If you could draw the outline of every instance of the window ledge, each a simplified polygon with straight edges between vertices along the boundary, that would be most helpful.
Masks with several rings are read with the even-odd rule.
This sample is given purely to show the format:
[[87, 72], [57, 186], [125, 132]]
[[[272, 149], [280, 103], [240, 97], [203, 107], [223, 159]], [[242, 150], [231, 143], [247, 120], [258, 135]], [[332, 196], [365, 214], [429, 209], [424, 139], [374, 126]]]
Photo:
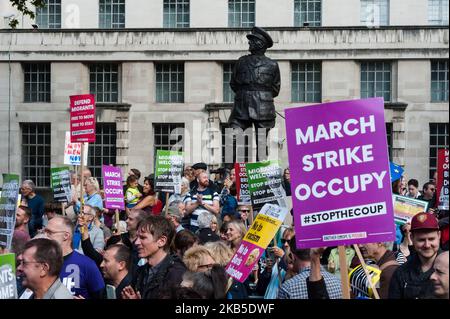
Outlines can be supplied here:
[[106, 109], [110, 109], [119, 110], [129, 111], [131, 104], [127, 103], [109, 102], [97, 102], [96, 104], [96, 108]]
[[384, 106], [386, 110], [387, 109], [390, 109], [400, 111], [405, 111], [408, 105], [407, 103], [401, 102], [385, 102]]

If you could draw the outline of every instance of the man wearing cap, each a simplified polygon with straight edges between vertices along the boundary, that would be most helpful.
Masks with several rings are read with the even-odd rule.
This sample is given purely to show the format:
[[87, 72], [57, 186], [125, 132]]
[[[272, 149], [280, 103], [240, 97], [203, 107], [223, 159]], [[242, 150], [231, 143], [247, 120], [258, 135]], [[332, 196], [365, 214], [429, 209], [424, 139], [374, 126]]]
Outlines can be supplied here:
[[411, 221], [411, 238], [415, 252], [411, 254], [407, 262], [398, 268], [394, 273], [391, 280], [389, 291], [389, 299], [424, 299], [433, 297], [433, 286], [430, 278], [434, 270], [433, 265], [436, 258], [439, 253], [440, 235], [438, 221], [434, 215], [422, 212], [414, 216]]
[[[197, 187], [198, 187], [198, 178], [201, 173], [206, 172], [207, 172], [207, 164], [201, 162], [193, 165], [192, 167], [194, 170], [194, 180], [191, 182], [190, 182], [189, 186], [191, 190]], [[215, 191], [218, 191], [213, 181], [209, 180], [209, 183], [210, 187], [214, 188]]]
[[[234, 129], [236, 134], [239, 129], [245, 130], [254, 126], [257, 138], [257, 160], [265, 160], [266, 154], [267, 135], [270, 129], [275, 126], [275, 108], [273, 100], [279, 94], [280, 88], [280, 73], [278, 63], [263, 55], [268, 48], [273, 47], [273, 41], [269, 34], [261, 28], [257, 27], [253, 27], [251, 34], [246, 35], [249, 41], [249, 50], [251, 54], [239, 58], [234, 69], [230, 83], [231, 88], [235, 92], [234, 105], [229, 120], [230, 127]], [[265, 134], [258, 134], [261, 132]]]

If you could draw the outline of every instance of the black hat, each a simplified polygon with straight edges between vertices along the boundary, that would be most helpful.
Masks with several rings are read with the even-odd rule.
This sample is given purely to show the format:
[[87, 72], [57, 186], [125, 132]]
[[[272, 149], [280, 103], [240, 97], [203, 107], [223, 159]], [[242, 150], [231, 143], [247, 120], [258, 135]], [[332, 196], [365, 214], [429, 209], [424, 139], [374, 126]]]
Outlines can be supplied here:
[[195, 170], [200, 169], [207, 170], [207, 165], [205, 163], [199, 162], [201, 163], [197, 163], [192, 166], [193, 169]]
[[261, 40], [265, 43], [266, 43], [266, 47], [269, 48], [273, 46], [273, 41], [269, 34], [264, 30], [261, 28], [256, 26], [252, 28], [251, 33], [252, 34], [247, 34], [247, 38], [250, 39], [250, 37], [255, 37]]

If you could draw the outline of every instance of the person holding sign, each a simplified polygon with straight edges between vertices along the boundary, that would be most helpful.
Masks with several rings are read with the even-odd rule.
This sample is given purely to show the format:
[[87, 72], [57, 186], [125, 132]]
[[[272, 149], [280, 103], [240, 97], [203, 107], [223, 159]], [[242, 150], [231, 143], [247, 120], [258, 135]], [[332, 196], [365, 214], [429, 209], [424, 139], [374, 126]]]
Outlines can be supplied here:
[[62, 251], [57, 242], [44, 238], [39, 238], [28, 242], [25, 246], [21, 258], [17, 259], [18, 265], [17, 270], [23, 274], [23, 286], [31, 290], [33, 293], [30, 299], [74, 299], [69, 291], [62, 283], [58, 277], [63, 264], [63, 260]]
[[[279, 291], [278, 299], [309, 299], [307, 283], [308, 277], [316, 273], [311, 273], [311, 253], [310, 249], [297, 249], [295, 242], [295, 235], [290, 242], [290, 249], [294, 257], [294, 271], [298, 271], [298, 274], [291, 279], [285, 281]], [[341, 283], [339, 278], [327, 271], [321, 266], [321, 273], [330, 299], [342, 299]]]

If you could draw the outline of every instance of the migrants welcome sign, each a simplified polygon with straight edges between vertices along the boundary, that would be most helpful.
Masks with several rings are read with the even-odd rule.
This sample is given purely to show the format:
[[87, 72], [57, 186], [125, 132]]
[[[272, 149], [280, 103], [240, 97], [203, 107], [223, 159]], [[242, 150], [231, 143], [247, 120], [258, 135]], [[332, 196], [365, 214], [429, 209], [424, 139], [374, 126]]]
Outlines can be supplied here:
[[286, 109], [286, 128], [291, 179], [291, 185], [297, 245], [298, 248], [306, 248], [390, 241], [395, 240], [395, 229], [389, 169], [388, 152], [384, 114], [384, 101], [380, 98], [345, 101]]
[[0, 247], [6, 247], [9, 251], [11, 248], [12, 238], [15, 225], [15, 220], [17, 204], [19, 189], [19, 176], [12, 174], [3, 174], [3, 185], [1, 194], [0, 199]]
[[107, 165], [102, 165], [102, 173], [104, 188], [105, 204], [105, 208], [125, 210], [124, 202], [124, 198], [122, 182], [122, 175], [120, 167], [115, 167]]
[[51, 184], [55, 201], [60, 202], [70, 202], [72, 198], [71, 192], [70, 173], [69, 169], [66, 167], [61, 167], [59, 168], [51, 168]]
[[183, 171], [184, 161], [184, 157], [183, 152], [172, 151], [162, 150], [157, 150], [156, 162], [155, 175], [155, 191], [159, 191], [163, 192], [180, 194], [181, 190], [181, 179]]
[[15, 270], [15, 254], [10, 253], [8, 254], [1, 254], [0, 257], [0, 299], [18, 299], [17, 292], [17, 286]]
[[282, 186], [282, 171], [278, 161], [264, 161], [266, 162], [247, 163], [246, 166], [248, 185], [250, 192], [253, 209], [257, 211], [267, 203], [277, 204], [283, 207], [287, 207], [285, 200], [286, 194]]
[[437, 205], [438, 209], [443, 210], [449, 210], [449, 149], [438, 149], [438, 159], [436, 191]]
[[83, 95], [76, 95], [70, 96], [70, 121], [71, 143], [81, 142], [79, 143], [89, 142], [87, 143], [95, 142], [95, 100], [94, 95], [90, 94]]
[[279, 229], [287, 214], [287, 208], [281, 207], [277, 205], [269, 204], [265, 204], [253, 222], [233, 257], [226, 268], [226, 272], [232, 277], [240, 282], [244, 282], [251, 272], [254, 266], [258, 261]]

